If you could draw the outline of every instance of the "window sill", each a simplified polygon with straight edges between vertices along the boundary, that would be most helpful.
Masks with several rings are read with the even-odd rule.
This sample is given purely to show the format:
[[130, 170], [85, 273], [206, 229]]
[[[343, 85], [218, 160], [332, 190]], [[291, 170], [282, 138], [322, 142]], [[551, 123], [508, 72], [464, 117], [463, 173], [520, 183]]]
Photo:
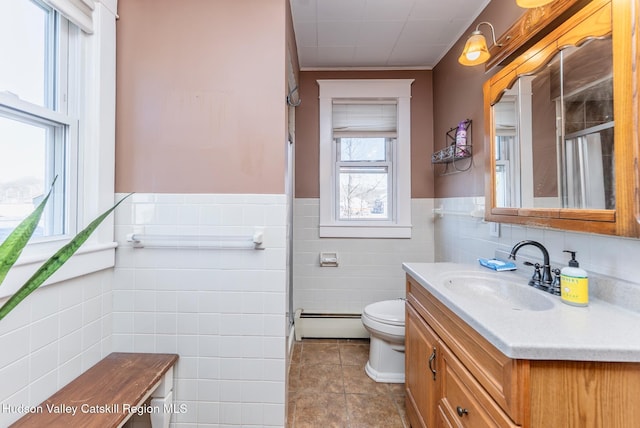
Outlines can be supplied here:
[[411, 238], [412, 225], [379, 226], [371, 225], [320, 225], [319, 234], [320, 238], [388, 238], [407, 239]]
[[[106, 243], [95, 243], [82, 246], [54, 275], [45, 282], [42, 286], [46, 286], [68, 280], [115, 266], [115, 254], [116, 242], [108, 242]], [[29, 278], [53, 253], [42, 253], [25, 258], [20, 258], [10, 271], [5, 280], [0, 288], [0, 299], [7, 297], [15, 293]]]

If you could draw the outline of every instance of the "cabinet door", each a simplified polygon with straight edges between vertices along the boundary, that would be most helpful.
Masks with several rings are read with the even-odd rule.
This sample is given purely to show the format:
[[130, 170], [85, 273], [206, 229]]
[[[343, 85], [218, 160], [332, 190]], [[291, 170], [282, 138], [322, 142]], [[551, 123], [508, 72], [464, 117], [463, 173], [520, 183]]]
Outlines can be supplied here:
[[407, 406], [410, 421], [413, 428], [424, 427], [431, 428], [435, 427], [435, 414], [439, 392], [438, 353], [438, 338], [411, 306], [407, 304], [407, 314], [405, 324], [406, 333], [405, 348], [406, 377], [405, 381]]

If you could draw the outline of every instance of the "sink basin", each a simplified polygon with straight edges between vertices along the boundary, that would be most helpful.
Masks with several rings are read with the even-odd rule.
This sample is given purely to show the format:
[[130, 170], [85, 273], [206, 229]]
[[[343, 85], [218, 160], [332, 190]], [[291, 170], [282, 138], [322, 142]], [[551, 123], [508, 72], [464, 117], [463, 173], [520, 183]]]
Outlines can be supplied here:
[[443, 281], [445, 288], [457, 294], [465, 296], [478, 303], [509, 308], [513, 310], [544, 311], [555, 307], [552, 299], [544, 294], [544, 292], [506, 278], [499, 277], [500, 274], [484, 274], [476, 272], [459, 272], [443, 276]]

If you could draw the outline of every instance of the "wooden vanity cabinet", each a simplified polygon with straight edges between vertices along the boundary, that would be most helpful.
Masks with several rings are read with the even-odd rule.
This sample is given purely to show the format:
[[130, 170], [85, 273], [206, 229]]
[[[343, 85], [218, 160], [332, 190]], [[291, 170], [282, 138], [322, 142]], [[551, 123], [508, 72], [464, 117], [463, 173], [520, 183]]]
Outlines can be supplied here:
[[407, 410], [412, 427], [516, 427], [512, 420], [522, 420], [517, 394], [518, 390], [519, 361], [510, 359], [505, 356], [445, 307], [409, 276], [407, 276], [407, 300], [405, 352]]
[[411, 427], [444, 428], [464, 427], [475, 428], [491, 427], [528, 428], [556, 427], [569, 428], [621, 428], [639, 426], [634, 412], [640, 405], [640, 363], [536, 360], [522, 360], [508, 358], [407, 274], [407, 294], [405, 354], [406, 368], [406, 406]]

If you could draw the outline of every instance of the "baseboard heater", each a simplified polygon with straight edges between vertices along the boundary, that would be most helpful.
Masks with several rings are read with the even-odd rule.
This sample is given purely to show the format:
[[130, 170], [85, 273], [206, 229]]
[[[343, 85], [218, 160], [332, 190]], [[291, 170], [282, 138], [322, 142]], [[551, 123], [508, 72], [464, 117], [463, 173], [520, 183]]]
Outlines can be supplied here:
[[298, 309], [295, 314], [294, 320], [295, 328], [295, 339], [299, 341], [303, 338], [368, 338], [369, 334], [362, 324], [360, 314], [342, 313], [326, 313], [306, 312], [302, 309]]

